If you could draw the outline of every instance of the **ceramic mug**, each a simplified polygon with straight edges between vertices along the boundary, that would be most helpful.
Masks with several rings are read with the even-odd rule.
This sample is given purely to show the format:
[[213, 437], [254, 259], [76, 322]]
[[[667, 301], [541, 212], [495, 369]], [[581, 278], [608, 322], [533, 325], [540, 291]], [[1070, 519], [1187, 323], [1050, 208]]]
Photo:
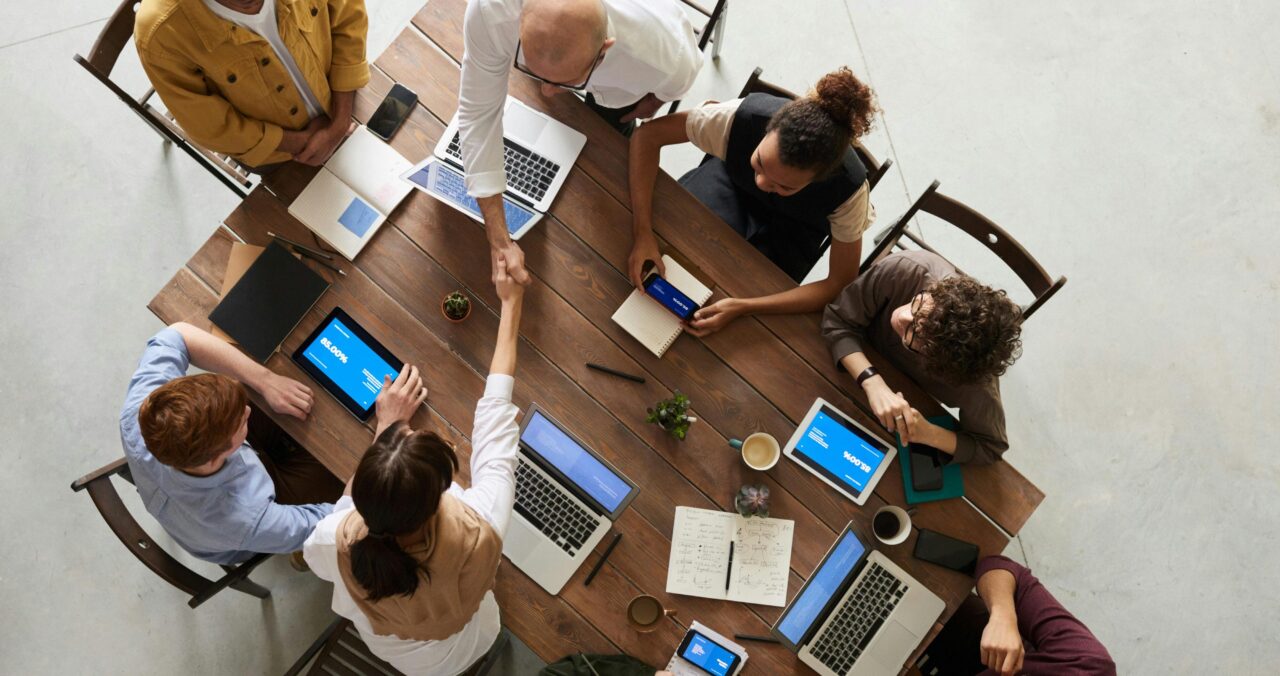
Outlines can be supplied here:
[[877, 540], [886, 545], [896, 545], [902, 543], [909, 537], [911, 530], [911, 522], [909, 513], [898, 506], [888, 505], [878, 509], [873, 518], [872, 529]]
[[729, 439], [730, 446], [741, 451], [743, 461], [754, 470], [765, 471], [775, 466], [781, 455], [780, 445], [776, 438], [767, 433], [760, 432], [749, 435], [745, 440]]
[[632, 598], [627, 607], [627, 616], [628, 624], [638, 632], [645, 633], [654, 631], [664, 617], [676, 615], [676, 610], [665, 609], [657, 597], [645, 594]]

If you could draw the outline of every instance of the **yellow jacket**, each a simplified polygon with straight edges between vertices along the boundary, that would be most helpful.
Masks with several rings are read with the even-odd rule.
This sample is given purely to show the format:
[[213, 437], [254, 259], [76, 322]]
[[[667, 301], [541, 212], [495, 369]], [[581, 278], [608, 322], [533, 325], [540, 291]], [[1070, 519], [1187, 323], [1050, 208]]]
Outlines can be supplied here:
[[[291, 156], [277, 149], [285, 129], [300, 130], [310, 121], [301, 95], [266, 39], [217, 17], [201, 0], [142, 0], [135, 19], [135, 41], [142, 65], [157, 93], [191, 139], [203, 147], [231, 155], [249, 166], [261, 166], [289, 160]], [[370, 75], [365, 53], [368, 20], [363, 0], [264, 0], [276, 3], [279, 34], [315, 96], [326, 110], [331, 110], [331, 91], [354, 91], [367, 84]]]

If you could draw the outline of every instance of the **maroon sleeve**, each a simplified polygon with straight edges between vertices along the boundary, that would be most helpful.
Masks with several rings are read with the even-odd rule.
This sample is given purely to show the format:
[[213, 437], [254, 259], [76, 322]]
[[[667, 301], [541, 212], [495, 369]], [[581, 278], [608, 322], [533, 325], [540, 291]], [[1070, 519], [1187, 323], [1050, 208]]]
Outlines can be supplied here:
[[[1080, 676], [1116, 676], [1116, 667], [1108, 652], [1088, 628], [1063, 607], [1027, 568], [1003, 556], [993, 556], [982, 560], [977, 566], [975, 580], [994, 570], [1006, 570], [1016, 579], [1015, 608], [1020, 632], [1027, 646], [1022, 673], [1031, 675]], [[995, 674], [988, 670], [982, 674]]]

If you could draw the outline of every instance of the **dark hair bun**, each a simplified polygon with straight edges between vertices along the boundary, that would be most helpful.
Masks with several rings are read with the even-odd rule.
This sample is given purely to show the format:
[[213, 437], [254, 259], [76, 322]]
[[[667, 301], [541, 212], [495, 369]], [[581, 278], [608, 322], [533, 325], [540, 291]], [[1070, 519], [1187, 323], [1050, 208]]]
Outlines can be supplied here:
[[870, 131], [874, 123], [874, 116], [878, 109], [874, 93], [869, 86], [857, 79], [848, 67], [842, 67], [823, 76], [815, 88], [815, 99], [820, 108], [840, 126], [850, 130], [856, 139]]

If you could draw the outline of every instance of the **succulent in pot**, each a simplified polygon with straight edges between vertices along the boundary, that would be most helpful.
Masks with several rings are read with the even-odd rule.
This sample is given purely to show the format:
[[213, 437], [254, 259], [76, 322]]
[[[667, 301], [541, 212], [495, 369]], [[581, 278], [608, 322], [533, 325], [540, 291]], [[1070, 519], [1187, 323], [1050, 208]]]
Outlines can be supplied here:
[[449, 321], [457, 323], [463, 321], [468, 317], [471, 310], [471, 303], [468, 297], [464, 295], [461, 291], [453, 291], [447, 295], [442, 299], [441, 308], [444, 315]]
[[762, 484], [758, 485], [747, 484], [741, 487], [735, 499], [735, 506], [739, 514], [745, 517], [757, 516], [762, 517], [768, 517], [770, 492], [768, 487]]

